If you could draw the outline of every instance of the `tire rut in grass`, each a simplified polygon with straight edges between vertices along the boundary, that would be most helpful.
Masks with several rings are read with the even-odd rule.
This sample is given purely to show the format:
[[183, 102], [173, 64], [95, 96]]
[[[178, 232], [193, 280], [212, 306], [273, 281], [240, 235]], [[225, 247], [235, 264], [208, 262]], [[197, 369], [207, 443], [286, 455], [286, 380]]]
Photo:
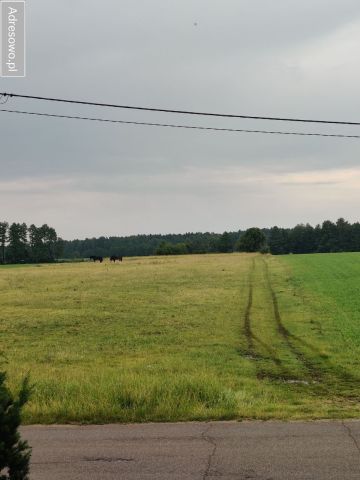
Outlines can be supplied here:
[[[339, 398], [347, 398], [358, 397], [360, 385], [360, 378], [352, 374], [344, 368], [334, 364], [312, 344], [291, 333], [284, 325], [280, 312], [277, 297], [271, 282], [268, 263], [262, 257], [266, 283], [272, 303], [273, 317], [276, 323], [277, 330], [283, 343], [303, 368], [305, 376], [288, 369], [277, 355], [275, 349], [264, 342], [253, 332], [252, 317], [252, 312], [254, 304], [254, 297], [255, 285], [254, 280], [256, 260], [254, 257], [249, 275], [249, 294], [244, 316], [243, 329], [247, 343], [247, 350], [240, 350], [241, 355], [247, 358], [253, 360], [256, 367], [256, 374], [257, 378], [296, 384], [312, 385], [317, 394], [337, 396]], [[317, 358], [315, 362], [303, 352], [300, 346], [310, 351]], [[276, 365], [270, 368], [269, 361]]]
[[[252, 326], [252, 314], [253, 300], [254, 284], [255, 262], [255, 258], [253, 258], [248, 280], [249, 286], [249, 290], [248, 299], [244, 315], [244, 322], [243, 329], [247, 344], [246, 352], [240, 351], [241, 354], [245, 357], [255, 361], [272, 361], [280, 370], [280, 377], [288, 377], [288, 372], [281, 364], [281, 360], [277, 357], [274, 349], [261, 340], [258, 336], [253, 333]], [[257, 347], [258, 344], [268, 354], [264, 355]], [[261, 371], [257, 368], [257, 375], [260, 376], [262, 375]]]
[[[266, 279], [270, 295], [272, 299], [274, 316], [278, 330], [284, 342], [291, 352], [304, 367], [307, 371], [309, 379], [308, 383], [319, 383], [323, 392], [334, 393], [335, 383], [345, 383], [350, 390], [357, 390], [360, 385], [360, 379], [343, 368], [334, 364], [315, 347], [308, 342], [291, 333], [283, 324], [276, 295], [271, 282], [270, 277], [268, 264], [263, 257]], [[305, 354], [295, 343], [311, 351], [317, 358], [317, 365], [310, 359]], [[349, 394], [338, 392], [340, 396], [349, 397]]]
[[248, 299], [244, 316], [244, 331], [247, 343], [247, 355], [252, 356], [254, 352], [254, 341], [251, 326], [251, 312], [253, 301], [253, 279], [255, 268], [255, 260], [253, 259], [249, 275], [249, 290]]
[[[284, 343], [292, 354], [305, 369], [311, 381], [321, 382], [323, 375], [323, 373], [295, 344], [294, 340], [307, 346], [307, 342], [304, 342], [289, 331], [283, 323], [279, 309], [277, 297], [271, 282], [270, 277], [268, 264], [264, 258], [262, 259], [264, 267], [267, 286], [272, 300], [273, 314], [276, 324], [278, 333], [279, 333]], [[312, 348], [319, 356], [321, 354], [312, 346]]]

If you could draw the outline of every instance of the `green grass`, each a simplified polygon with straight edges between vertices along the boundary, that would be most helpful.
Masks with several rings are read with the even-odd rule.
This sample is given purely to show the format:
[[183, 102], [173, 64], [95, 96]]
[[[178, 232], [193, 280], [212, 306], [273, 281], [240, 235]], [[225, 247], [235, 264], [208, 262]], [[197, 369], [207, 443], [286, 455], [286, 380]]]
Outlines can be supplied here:
[[128, 258], [121, 264], [94, 264], [86, 263], [0, 268], [0, 347], [5, 359], [11, 388], [15, 389], [21, 377], [29, 370], [34, 387], [32, 399], [25, 411], [25, 423], [165, 421], [246, 418], [277, 419], [360, 417], [358, 368], [360, 359], [360, 254], [305, 255], [276, 257], [247, 254], [226, 254], [171, 257]]

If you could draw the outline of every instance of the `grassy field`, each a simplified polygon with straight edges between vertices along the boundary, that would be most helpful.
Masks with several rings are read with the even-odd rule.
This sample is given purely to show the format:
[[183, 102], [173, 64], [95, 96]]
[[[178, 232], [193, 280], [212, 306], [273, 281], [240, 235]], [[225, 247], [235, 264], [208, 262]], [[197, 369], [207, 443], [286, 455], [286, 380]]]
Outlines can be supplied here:
[[275, 257], [255, 254], [226, 254], [173, 257], [126, 258], [122, 264], [64, 264], [9, 268], [0, 267], [0, 347], [13, 389], [28, 371], [35, 386], [32, 399], [25, 412], [26, 423], [168, 421], [179, 420], [249, 418], [280, 419], [360, 417], [360, 254], [330, 254]]

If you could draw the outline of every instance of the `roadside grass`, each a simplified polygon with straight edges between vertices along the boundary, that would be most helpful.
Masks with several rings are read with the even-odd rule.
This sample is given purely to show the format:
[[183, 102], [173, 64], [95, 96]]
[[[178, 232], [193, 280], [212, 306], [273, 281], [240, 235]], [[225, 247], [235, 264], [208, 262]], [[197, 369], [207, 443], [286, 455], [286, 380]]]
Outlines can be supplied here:
[[91, 423], [200, 420], [215, 419], [290, 419], [360, 417], [358, 371], [360, 347], [359, 296], [360, 254], [343, 254], [275, 257], [253, 254], [219, 254], [170, 257], [126, 258], [122, 264], [57, 264], [11, 269], [0, 267], [0, 349], [6, 357], [6, 366], [13, 389], [25, 372], [30, 372], [35, 387], [31, 401], [25, 409], [25, 423], [59, 423], [74, 422]]

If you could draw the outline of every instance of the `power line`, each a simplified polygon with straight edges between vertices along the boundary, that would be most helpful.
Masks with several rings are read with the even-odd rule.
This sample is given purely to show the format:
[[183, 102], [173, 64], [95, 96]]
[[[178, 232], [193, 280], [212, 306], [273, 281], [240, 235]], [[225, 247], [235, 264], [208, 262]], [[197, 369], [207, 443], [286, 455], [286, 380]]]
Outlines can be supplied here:
[[211, 131], [241, 133], [255, 133], [262, 134], [283, 135], [304, 136], [327, 137], [345, 138], [360, 139], [360, 135], [329, 134], [322, 133], [300, 132], [272, 131], [264, 130], [242, 129], [211, 127], [160, 123], [131, 121], [107, 119], [103, 118], [89, 117], [55, 114], [35, 112], [14, 110], [4, 109], [0, 109], [0, 112], [2, 112], [47, 117], [59, 118], [66, 119], [83, 120], [121, 124], [144, 126], [164, 127], [186, 129]]
[[348, 125], [359, 126], [360, 122], [326, 120], [324, 120], [297, 118], [293, 118], [269, 116], [260, 116], [236, 114], [228, 114], [181, 110], [158, 108], [113, 104], [85, 101], [56, 98], [17, 94], [0, 92], [0, 96], [11, 98], [13, 97], [54, 102], [60, 102], [65, 103], [114, 108], [145, 111], [154, 112], [200, 116], [206, 116], [228, 118], [236, 118], [258, 120], [266, 120], [275, 121], [294, 122], [326, 124]]

